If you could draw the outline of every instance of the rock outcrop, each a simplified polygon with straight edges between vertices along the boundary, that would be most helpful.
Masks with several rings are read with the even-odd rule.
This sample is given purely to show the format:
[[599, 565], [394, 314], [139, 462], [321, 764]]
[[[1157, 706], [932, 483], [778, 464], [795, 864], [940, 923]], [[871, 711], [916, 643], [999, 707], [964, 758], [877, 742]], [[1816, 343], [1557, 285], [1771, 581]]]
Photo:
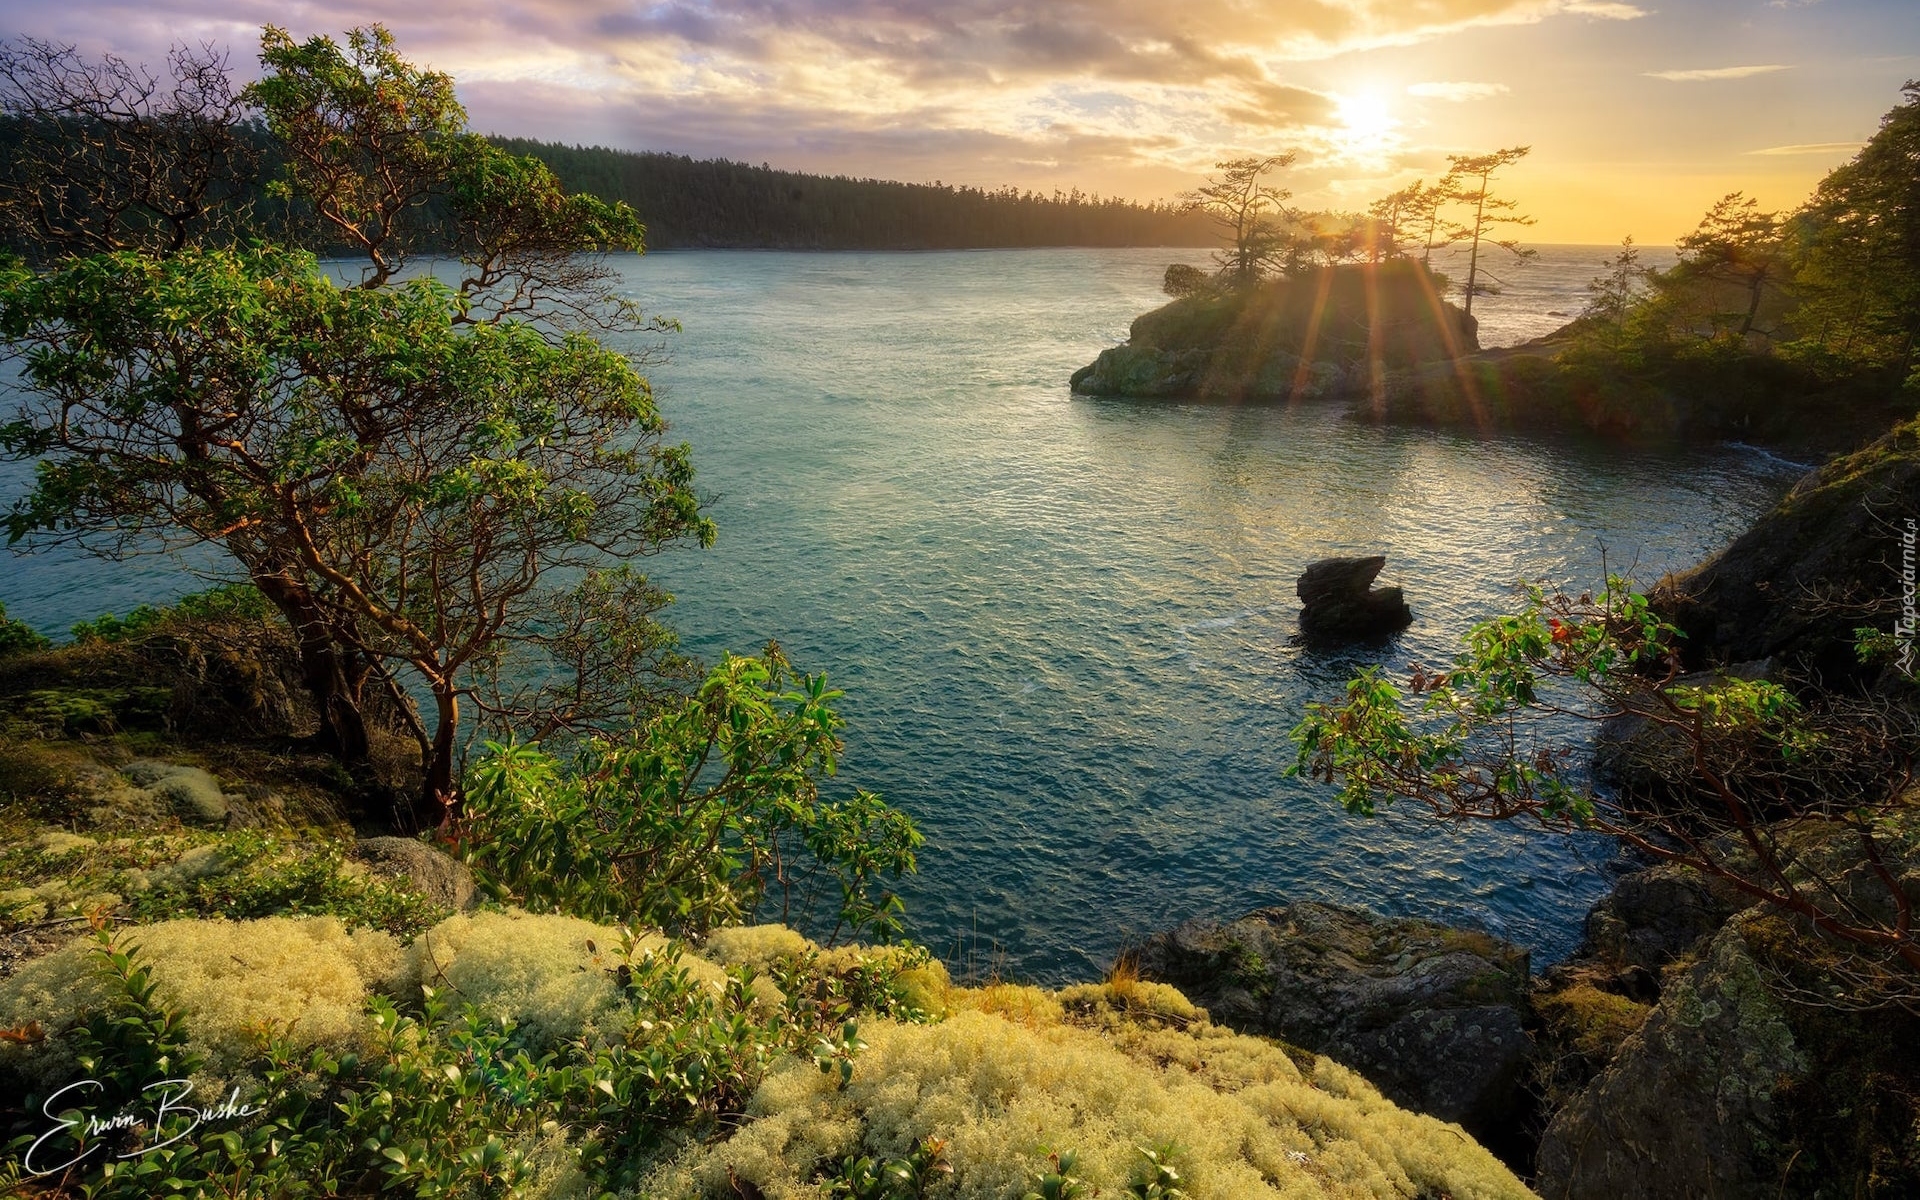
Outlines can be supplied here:
[[1525, 1030], [1530, 959], [1526, 951], [1487, 935], [1420, 920], [1382, 918], [1358, 909], [1307, 902], [1256, 911], [1229, 923], [1197, 919], [1149, 939], [1136, 950], [1141, 977], [1173, 984], [1207, 1009], [1213, 1020], [1244, 1031], [1268, 1035], [1333, 1058], [1359, 1071], [1397, 1103], [1461, 1124], [1491, 1144], [1511, 1134], [1530, 1045]]
[[1717, 932], [1731, 915], [1752, 903], [1727, 882], [1678, 865], [1662, 864], [1626, 875], [1588, 914], [1582, 956], [1610, 964], [1617, 969], [1634, 968], [1656, 974], [1671, 962], [1692, 953], [1702, 940]]
[[459, 912], [471, 909], [477, 901], [475, 882], [470, 868], [437, 849], [413, 838], [382, 836], [360, 839], [353, 847], [351, 858], [374, 873], [402, 882], [439, 904]]
[[1383, 387], [1387, 372], [1452, 358], [1476, 348], [1473, 319], [1450, 303], [1434, 302], [1434, 283], [1418, 263], [1405, 261], [1382, 264], [1340, 266], [1246, 288], [1212, 290], [1182, 297], [1133, 321], [1128, 343], [1102, 352], [1095, 362], [1074, 373], [1070, 383], [1077, 393], [1102, 396], [1299, 401], [1369, 394]]
[[1786, 1019], [1781, 1001], [1770, 992], [1739, 930], [1730, 924], [1715, 935], [1704, 956], [1673, 981], [1638, 1033], [1627, 1039], [1610, 1067], [1552, 1118], [1539, 1148], [1537, 1189], [1542, 1195], [1577, 1200], [1663, 1200], [1672, 1196], [1770, 1196], [1777, 1184], [1769, 1165], [1783, 1132], [1775, 1096], [1779, 1086], [1806, 1073], [1807, 1059]]
[[1384, 556], [1363, 557], [1323, 559], [1310, 564], [1297, 580], [1296, 591], [1302, 603], [1300, 624], [1302, 635], [1309, 640], [1365, 638], [1396, 632], [1406, 627], [1413, 618], [1400, 587], [1373, 588], [1373, 584], [1387, 562]]
[[1899, 614], [1907, 522], [1920, 516], [1920, 421], [1909, 421], [1863, 449], [1836, 459], [1805, 477], [1779, 504], [1721, 553], [1695, 568], [1663, 579], [1651, 595], [1655, 610], [1687, 633], [1681, 648], [1695, 666], [1773, 658], [1786, 670], [1820, 678], [1830, 688], [1867, 675], [1855, 651], [1856, 629], [1865, 625], [1890, 630]]

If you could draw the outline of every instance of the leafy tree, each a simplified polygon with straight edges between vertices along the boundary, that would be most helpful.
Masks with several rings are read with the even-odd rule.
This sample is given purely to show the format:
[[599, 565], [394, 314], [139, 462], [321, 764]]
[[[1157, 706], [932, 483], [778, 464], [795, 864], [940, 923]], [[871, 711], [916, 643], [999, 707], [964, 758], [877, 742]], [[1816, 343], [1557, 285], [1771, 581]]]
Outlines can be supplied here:
[[[369, 262], [358, 287], [337, 288], [310, 253], [267, 244], [239, 250], [187, 245], [165, 254], [77, 252], [39, 272], [16, 263], [0, 270], [0, 336], [25, 365], [26, 400], [0, 432], [0, 451], [41, 460], [34, 489], [8, 515], [11, 538], [68, 539], [112, 555], [170, 542], [209, 543], [227, 550], [300, 638], [303, 671], [322, 718], [322, 742], [358, 772], [372, 771], [364, 708], [371, 687], [406, 703], [403, 684], [414, 681], [432, 698], [431, 721], [410, 719], [423, 767], [420, 804], [402, 807], [402, 824], [444, 818], [458, 802], [456, 755], [462, 706], [514, 645], [567, 652], [575, 669], [648, 658], [633, 625], [609, 632], [621, 644], [585, 651], [586, 626], [605, 603], [559, 603], [552, 581], [714, 536], [698, 507], [686, 447], [669, 445], [646, 383], [628, 358], [597, 343], [588, 330], [657, 329], [620, 296], [596, 249], [641, 247], [642, 229], [630, 209], [563, 193], [549, 170], [467, 133], [446, 77], [412, 68], [380, 29], [298, 43], [270, 27], [262, 41], [267, 75], [250, 89], [289, 166], [281, 189]], [[610, 717], [608, 705], [581, 703], [582, 681], [555, 678], [549, 698], [518, 696], [511, 715], [554, 730]], [[458, 256], [459, 282], [396, 278], [413, 254], [436, 245]], [[658, 610], [658, 595], [628, 576], [616, 581], [640, 616]], [[572, 630], [541, 621], [559, 613], [581, 619]]]
[[1904, 374], [1914, 370], [1920, 341], [1920, 167], [1920, 82], [1909, 82], [1903, 88], [1904, 101], [1884, 116], [1880, 128], [1853, 160], [1833, 171], [1822, 182], [1802, 212], [1797, 279], [1804, 298], [1794, 321], [1805, 341], [1844, 362], [1892, 366]]
[[1483, 244], [1501, 247], [1523, 261], [1536, 253], [1520, 247], [1516, 239], [1494, 236], [1494, 231], [1503, 226], [1524, 226], [1534, 224], [1534, 218], [1519, 214], [1517, 201], [1492, 195], [1491, 182], [1494, 175], [1529, 154], [1530, 147], [1520, 146], [1480, 155], [1449, 155], [1451, 187], [1443, 187], [1446, 198], [1472, 207], [1472, 222], [1463, 222], [1447, 235], [1450, 239], [1465, 242], [1470, 246], [1469, 268], [1464, 290], [1464, 308], [1470, 316], [1474, 295], [1495, 293], [1497, 287], [1481, 281], [1480, 255]]
[[[1337, 784], [1347, 810], [1371, 817], [1379, 806], [1404, 797], [1444, 820], [1527, 820], [1555, 833], [1589, 829], [1614, 836], [1649, 856], [1690, 866], [1850, 947], [1850, 1002], [1920, 997], [1920, 930], [1913, 927], [1906, 844], [1885, 835], [1907, 804], [1902, 797], [1912, 774], [1913, 717], [1890, 704], [1829, 697], [1809, 708], [1778, 682], [1726, 677], [1705, 685], [1682, 680], [1675, 630], [1621, 579], [1613, 576], [1600, 596], [1549, 595], [1533, 587], [1521, 611], [1478, 624], [1466, 635], [1466, 651], [1445, 671], [1414, 670], [1404, 692], [1370, 669], [1349, 683], [1343, 703], [1313, 703], [1295, 730], [1296, 771]], [[1571, 749], [1538, 738], [1540, 717], [1602, 720], [1624, 714], [1644, 722], [1657, 764], [1674, 775], [1676, 788], [1594, 790]]]
[[1188, 203], [1207, 214], [1231, 244], [1214, 257], [1222, 273], [1238, 285], [1252, 284], [1281, 250], [1281, 233], [1278, 222], [1289, 213], [1284, 204], [1291, 192], [1261, 181], [1271, 172], [1291, 166], [1295, 157], [1292, 153], [1274, 156], [1252, 156], [1216, 162], [1216, 175], [1203, 187], [1187, 194]]
[[1695, 231], [1678, 240], [1679, 263], [1662, 277], [1662, 291], [1680, 298], [1681, 310], [1704, 305], [1706, 311], [1696, 318], [1705, 324], [1702, 332], [1713, 339], [1728, 336], [1742, 342], [1755, 333], [1764, 300], [1784, 286], [1788, 272], [1784, 251], [1782, 223], [1778, 214], [1762, 211], [1754, 200], [1737, 191], [1724, 197], [1711, 208]]

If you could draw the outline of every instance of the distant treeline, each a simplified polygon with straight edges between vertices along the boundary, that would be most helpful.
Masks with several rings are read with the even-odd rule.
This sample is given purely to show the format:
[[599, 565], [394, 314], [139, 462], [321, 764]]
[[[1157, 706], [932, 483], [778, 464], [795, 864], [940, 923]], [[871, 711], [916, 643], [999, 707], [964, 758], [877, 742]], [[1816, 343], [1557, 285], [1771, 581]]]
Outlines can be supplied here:
[[[1072, 191], [1047, 195], [1006, 186], [995, 190], [809, 174], [716, 159], [565, 145], [521, 138], [491, 137], [497, 147], [544, 161], [568, 191], [630, 204], [645, 225], [649, 248], [776, 248], [838, 250], [958, 249], [1053, 246], [1126, 247], [1214, 247], [1221, 239], [1208, 215], [1191, 205], [1164, 202], [1148, 204]], [[235, 152], [214, 190], [235, 215], [226, 236], [292, 238], [325, 253], [324, 231], [299, 218], [266, 185], [284, 171], [278, 144], [258, 121], [249, 119], [231, 125]], [[100, 175], [95, 199], [135, 202], [150, 163], [102, 152], [78, 123], [53, 135], [55, 144], [71, 138], [71, 159]], [[0, 178], [36, 190], [20, 151], [32, 128], [31, 118], [0, 112]], [[157, 152], [168, 132], [107, 140]], [[80, 199], [57, 195], [57, 189], [42, 196], [57, 211]], [[8, 231], [0, 239], [11, 249], [29, 249]], [[444, 198], [434, 198], [427, 207], [444, 208]]]
[[701, 160], [659, 152], [634, 152], [498, 137], [491, 140], [511, 153], [534, 156], [547, 163], [570, 192], [584, 192], [631, 205], [647, 225], [647, 242], [651, 248], [940, 249], [1052, 246], [1213, 246], [1219, 241], [1206, 216], [1172, 204], [1145, 204], [1072, 192], [1047, 195], [1004, 188], [997, 190], [807, 174], [723, 160]]

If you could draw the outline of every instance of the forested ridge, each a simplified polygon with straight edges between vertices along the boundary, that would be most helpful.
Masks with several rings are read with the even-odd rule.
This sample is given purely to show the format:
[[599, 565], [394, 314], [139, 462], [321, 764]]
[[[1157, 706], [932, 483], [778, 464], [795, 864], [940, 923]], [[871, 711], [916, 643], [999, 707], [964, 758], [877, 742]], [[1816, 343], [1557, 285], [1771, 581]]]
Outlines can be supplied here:
[[1074, 191], [1047, 195], [1004, 187], [998, 190], [816, 175], [718, 159], [702, 160], [661, 152], [633, 152], [495, 136], [491, 141], [513, 154], [538, 157], [552, 169], [568, 192], [584, 192], [631, 205], [646, 224], [650, 248], [941, 249], [1048, 246], [1212, 246], [1218, 240], [1204, 215], [1171, 203], [1144, 204]]

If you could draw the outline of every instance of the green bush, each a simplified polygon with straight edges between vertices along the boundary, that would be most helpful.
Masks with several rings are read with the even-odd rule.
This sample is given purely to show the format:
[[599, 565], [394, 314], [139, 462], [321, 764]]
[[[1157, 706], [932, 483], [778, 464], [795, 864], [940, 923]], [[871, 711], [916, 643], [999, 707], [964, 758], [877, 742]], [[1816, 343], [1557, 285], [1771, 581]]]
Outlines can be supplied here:
[[207, 622], [260, 621], [275, 616], [275, 611], [262, 593], [250, 584], [228, 584], [182, 597], [170, 606], [139, 605], [123, 618], [109, 612], [94, 620], [78, 622], [71, 627], [72, 640], [80, 645], [93, 642], [116, 643], [138, 639], [181, 621]]
[[611, 919], [694, 934], [749, 918], [776, 883], [788, 895], [805, 895], [808, 872], [798, 869], [809, 857], [839, 891], [838, 925], [885, 937], [898, 931], [899, 900], [882, 882], [912, 870], [921, 838], [906, 816], [863, 790], [839, 801], [823, 798], [820, 783], [836, 770], [840, 726], [824, 676], [794, 674], [775, 648], [762, 658], [726, 657], [694, 695], [624, 739], [590, 742], [570, 766], [534, 746], [491, 745], [469, 775], [464, 836], [466, 858], [494, 891], [535, 909], [552, 909], [595, 920]]
[[4, 604], [0, 604], [0, 657], [46, 649], [49, 644], [47, 640], [26, 623], [7, 617]]

